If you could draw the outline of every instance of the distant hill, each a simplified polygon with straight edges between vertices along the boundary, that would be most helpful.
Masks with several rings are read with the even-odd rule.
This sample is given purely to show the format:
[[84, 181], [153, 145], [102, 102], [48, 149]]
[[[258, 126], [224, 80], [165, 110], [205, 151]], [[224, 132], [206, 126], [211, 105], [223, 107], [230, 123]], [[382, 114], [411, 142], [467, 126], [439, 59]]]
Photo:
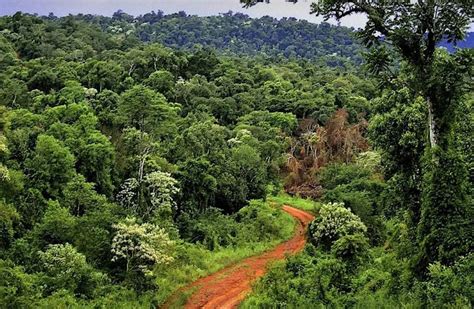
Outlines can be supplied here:
[[474, 48], [474, 32], [468, 32], [466, 36], [465, 40], [457, 42], [457, 44], [455, 45], [451, 43], [448, 43], [446, 40], [440, 43], [439, 46], [444, 47], [450, 52], [454, 52], [456, 48]]
[[254, 19], [245, 14], [229, 12], [216, 16], [200, 17], [182, 12], [166, 15], [162, 11], [148, 13], [141, 16], [135, 17], [119, 10], [111, 17], [105, 17], [82, 15], [75, 16], [75, 18], [84, 19], [97, 23], [107, 32], [117, 34], [127, 34], [134, 33], [141, 41], [150, 42], [159, 42], [169, 47], [191, 49], [198, 45], [216, 49], [221, 52], [242, 55], [252, 55], [261, 54], [269, 56], [280, 56], [296, 58], [314, 59], [326, 56], [330, 59], [344, 58], [357, 62], [361, 61], [360, 53], [363, 48], [354, 37], [354, 29], [345, 27], [332, 25], [328, 23], [315, 24], [307, 21], [290, 18], [277, 19], [269, 16]]
[[[216, 16], [200, 17], [182, 12], [166, 15], [160, 11], [137, 16], [133, 16], [119, 10], [110, 17], [87, 14], [71, 15], [59, 18], [51, 14], [47, 16], [39, 16], [27, 14], [17, 14], [0, 18], [0, 36], [5, 36], [15, 42], [15, 47], [21, 57], [32, 58], [46, 57], [62, 53], [73, 53], [78, 50], [87, 50], [90, 54], [108, 50], [126, 50], [144, 42], [159, 43], [174, 49], [191, 50], [198, 46], [214, 49], [221, 54], [244, 56], [261, 55], [272, 58], [285, 58], [319, 60], [328, 65], [337, 66], [347, 61], [357, 64], [362, 63], [362, 52], [366, 49], [355, 39], [355, 29], [323, 23], [317, 24], [293, 18], [278, 19], [268, 16], [252, 18], [245, 14], [229, 12]], [[460, 48], [474, 48], [474, 33], [469, 33], [465, 40], [456, 45]], [[452, 52], [456, 49], [453, 44], [445, 41], [439, 44]], [[10, 35], [11, 30], [21, 36]], [[90, 45], [88, 49], [84, 49], [84, 44]]]

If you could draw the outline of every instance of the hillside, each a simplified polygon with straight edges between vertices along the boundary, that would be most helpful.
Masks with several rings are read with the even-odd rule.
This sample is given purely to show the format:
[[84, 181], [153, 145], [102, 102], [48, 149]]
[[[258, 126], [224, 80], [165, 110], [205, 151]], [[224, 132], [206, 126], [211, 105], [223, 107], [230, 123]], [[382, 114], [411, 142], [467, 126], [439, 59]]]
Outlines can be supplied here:
[[[366, 30], [358, 35], [368, 52], [359, 66], [359, 45], [352, 42], [350, 29], [289, 19], [251, 18], [237, 14], [201, 18], [180, 13], [166, 16], [157, 12], [134, 17], [119, 11], [112, 17], [86, 15], [41, 17], [20, 13], [0, 18], [0, 308], [130, 308], [240, 306], [244, 308], [472, 308], [474, 303], [474, 152], [474, 49], [467, 48], [448, 53], [440, 39], [460, 40], [474, 12], [468, 2], [356, 2], [324, 1], [312, 8], [326, 18], [346, 16], [361, 10], [370, 16]], [[258, 0], [241, 0], [256, 5]]]
[[[66, 52], [80, 49], [77, 39], [89, 43], [94, 50], [99, 51], [110, 48], [123, 50], [135, 46], [140, 42], [151, 43], [159, 43], [175, 49], [190, 50], [198, 46], [212, 48], [222, 54], [235, 55], [295, 58], [311, 59], [313, 60], [323, 58], [334, 65], [344, 61], [360, 63], [361, 59], [360, 54], [362, 47], [355, 41], [352, 29], [323, 23], [319, 25], [292, 18], [279, 20], [267, 16], [257, 19], [250, 18], [246, 15], [227, 13], [219, 16], [201, 17], [188, 15], [184, 12], [168, 15], [153, 12], [136, 18], [118, 10], [112, 17], [89, 15], [74, 15], [58, 18], [53, 15], [45, 17], [29, 16], [29, 22], [21, 25], [20, 32], [28, 47], [24, 52], [20, 46], [21, 54], [47, 55], [59, 48]], [[35, 46], [27, 44], [38, 41], [38, 36], [34, 33], [40, 28], [47, 28], [48, 35], [43, 36], [41, 43]], [[36, 30], [28, 29], [35, 24]], [[68, 42], [68, 38], [74, 39]], [[105, 32], [108, 36], [104, 37]]]

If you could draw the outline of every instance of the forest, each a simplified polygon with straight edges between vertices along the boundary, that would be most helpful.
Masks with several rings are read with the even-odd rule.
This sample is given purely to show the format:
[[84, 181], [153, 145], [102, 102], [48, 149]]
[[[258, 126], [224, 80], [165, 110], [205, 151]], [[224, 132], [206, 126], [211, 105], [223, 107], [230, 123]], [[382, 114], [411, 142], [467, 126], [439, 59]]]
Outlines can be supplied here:
[[[245, 308], [467, 308], [474, 306], [474, 77], [474, 49], [453, 47], [464, 38], [474, 15], [471, 1], [395, 3], [330, 0], [313, 3], [312, 10], [317, 15], [339, 19], [356, 12], [368, 15], [367, 25], [360, 31], [324, 23], [318, 25], [290, 18], [278, 20], [267, 16], [255, 20], [237, 12], [208, 17], [190, 16], [183, 12], [169, 15], [154, 12], [135, 17], [118, 10], [112, 17], [91, 15], [39, 16], [23, 13], [0, 17], [0, 308], [182, 308], [193, 292], [180, 293], [189, 284], [252, 256], [258, 256], [293, 238], [299, 222], [283, 209], [288, 205], [315, 216], [304, 235], [307, 241], [300, 252], [271, 263], [239, 306]], [[247, 6], [261, 1], [243, 0]]]

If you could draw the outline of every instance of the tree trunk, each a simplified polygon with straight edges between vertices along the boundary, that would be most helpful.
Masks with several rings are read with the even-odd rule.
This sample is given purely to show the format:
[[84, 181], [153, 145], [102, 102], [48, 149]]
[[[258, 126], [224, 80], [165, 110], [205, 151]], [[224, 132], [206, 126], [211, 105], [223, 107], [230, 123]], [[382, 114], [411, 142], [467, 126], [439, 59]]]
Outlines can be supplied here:
[[436, 126], [431, 99], [428, 96], [427, 100], [428, 106], [428, 124], [429, 134], [430, 148], [433, 149], [437, 144], [437, 138], [435, 130]]

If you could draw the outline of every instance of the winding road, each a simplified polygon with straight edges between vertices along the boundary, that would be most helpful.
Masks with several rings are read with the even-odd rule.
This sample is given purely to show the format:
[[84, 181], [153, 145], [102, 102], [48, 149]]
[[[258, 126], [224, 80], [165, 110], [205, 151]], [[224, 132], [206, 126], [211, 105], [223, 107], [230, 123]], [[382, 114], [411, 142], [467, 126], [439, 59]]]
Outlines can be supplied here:
[[[299, 221], [293, 238], [260, 255], [247, 258], [208, 276], [202, 278], [179, 290], [178, 293], [184, 293], [187, 291], [193, 291], [193, 293], [188, 299], [185, 308], [235, 308], [246, 296], [251, 290], [251, 284], [257, 279], [261, 277], [265, 274], [268, 264], [271, 262], [283, 259], [288, 255], [297, 253], [303, 249], [306, 242], [305, 235], [305, 231], [308, 224], [314, 219], [313, 215], [304, 211], [286, 205], [281, 208]], [[163, 308], [171, 307], [169, 302]]]

